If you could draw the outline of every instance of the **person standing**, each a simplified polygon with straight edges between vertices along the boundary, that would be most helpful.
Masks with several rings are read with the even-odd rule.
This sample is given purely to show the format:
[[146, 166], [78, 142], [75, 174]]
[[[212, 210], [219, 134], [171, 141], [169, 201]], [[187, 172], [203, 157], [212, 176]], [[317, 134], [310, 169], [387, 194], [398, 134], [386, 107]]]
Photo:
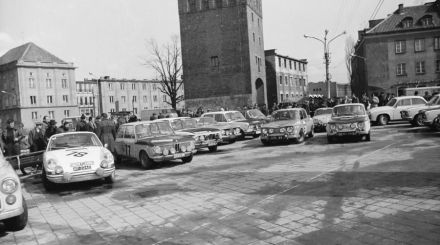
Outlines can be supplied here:
[[30, 152], [42, 151], [43, 150], [46, 148], [47, 142], [45, 141], [45, 137], [43, 133], [43, 123], [41, 122], [36, 122], [36, 126], [29, 132], [28, 138], [28, 142], [30, 146]]
[[57, 132], [56, 122], [57, 123], [54, 119], [51, 119], [49, 123], [49, 125], [45, 132], [44, 133], [46, 142], [48, 142], [48, 140], [49, 140], [51, 136], [55, 135]]
[[96, 135], [97, 131], [97, 126], [95, 122], [93, 117], [90, 116], [88, 120], [89, 121], [88, 123], [88, 127], [90, 132], [94, 132]]
[[76, 127], [76, 131], [89, 131], [89, 129], [88, 122], [86, 122], [86, 118], [84, 114], [82, 114], [80, 120], [77, 124]]
[[42, 128], [44, 134], [46, 130], [49, 126], [49, 121], [47, 120], [49, 120], [48, 116], [45, 116], [43, 117]]
[[112, 120], [108, 119], [108, 115], [105, 113], [103, 113], [102, 120], [99, 125], [99, 135], [98, 135], [103, 145], [107, 144], [107, 149], [111, 151], [113, 153], [115, 152], [115, 148], [116, 128], [114, 123]]
[[71, 131], [70, 126], [69, 127], [70, 123], [66, 121], [64, 121], [63, 123], [62, 121], [62, 126], [58, 127], [56, 131], [57, 134], [62, 133], [68, 132]]
[[19, 155], [20, 153], [20, 145], [19, 143], [24, 137], [21, 132], [15, 129], [15, 125], [14, 120], [10, 119], [7, 122], [7, 126], [5, 131], [3, 131], [2, 138], [2, 139], [4, 143], [5, 156], [10, 156]]

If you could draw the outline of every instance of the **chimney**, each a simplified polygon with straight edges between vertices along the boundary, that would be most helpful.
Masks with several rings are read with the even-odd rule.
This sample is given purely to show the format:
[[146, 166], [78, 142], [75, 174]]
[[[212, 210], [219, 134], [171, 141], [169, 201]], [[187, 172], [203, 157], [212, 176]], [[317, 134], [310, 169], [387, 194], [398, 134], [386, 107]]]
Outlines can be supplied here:
[[399, 4], [398, 7], [398, 12], [401, 13], [402, 13], [404, 5], [405, 4]]

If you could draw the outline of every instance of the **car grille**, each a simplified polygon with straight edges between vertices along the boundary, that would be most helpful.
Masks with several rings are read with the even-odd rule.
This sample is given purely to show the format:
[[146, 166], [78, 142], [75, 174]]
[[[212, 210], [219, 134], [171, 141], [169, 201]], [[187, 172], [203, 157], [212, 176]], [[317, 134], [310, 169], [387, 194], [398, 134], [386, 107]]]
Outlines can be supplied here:
[[181, 144], [176, 144], [175, 143], [174, 148], [176, 151], [177, 152], [181, 152], [180, 145]]

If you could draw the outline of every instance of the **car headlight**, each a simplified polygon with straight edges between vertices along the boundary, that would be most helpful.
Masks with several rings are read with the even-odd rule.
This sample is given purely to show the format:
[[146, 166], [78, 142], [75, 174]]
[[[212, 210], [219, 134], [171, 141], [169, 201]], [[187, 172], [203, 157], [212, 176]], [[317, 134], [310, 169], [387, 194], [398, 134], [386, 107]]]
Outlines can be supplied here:
[[153, 151], [155, 154], [159, 154], [158, 155], [162, 153], [162, 151], [160, 147], [159, 146], [155, 146], [153, 147]]
[[269, 129], [269, 133], [273, 133], [274, 131], [274, 129]]
[[170, 148], [170, 150], [169, 150], [171, 154], [175, 154], [176, 152], [175, 148]]
[[287, 132], [292, 133], [293, 131], [293, 127], [288, 127], [287, 130]]
[[339, 130], [342, 130], [343, 129], [343, 125], [341, 124], [339, 124], [338, 127]]
[[48, 170], [55, 170], [55, 169], [57, 165], [57, 163], [55, 159], [49, 159], [47, 162], [47, 166]]
[[329, 126], [331, 130], [335, 130], [336, 129], [336, 125], [334, 124], [330, 124]]
[[267, 134], [267, 129], [262, 129], [262, 133], [265, 134]]
[[62, 174], [64, 171], [62, 167], [57, 165], [55, 168], [55, 174]]
[[281, 128], [280, 131], [280, 133], [282, 133], [286, 132], [286, 129], [285, 128]]
[[104, 152], [103, 157], [104, 160], [108, 162], [113, 162], [114, 160], [113, 154], [112, 154], [109, 152]]
[[354, 123], [353, 123], [349, 126], [353, 129], [357, 128], [356, 127], [356, 124]]
[[105, 169], [109, 167], [109, 162], [107, 160], [103, 160], [100, 165], [100, 167]]
[[187, 146], [185, 145], [181, 145], [180, 148], [182, 152], [186, 152], [187, 150]]
[[166, 155], [165, 156], [169, 154], [169, 149], [168, 148], [164, 148], [162, 152], [164, 154], [162, 155]]
[[362, 129], [364, 128], [365, 124], [363, 122], [359, 122], [358, 125], [359, 128]]
[[235, 130], [235, 134], [238, 135], [240, 135], [240, 128], [236, 128]]
[[226, 131], [225, 130], [221, 130], [221, 134], [224, 135], [226, 135]]
[[1, 191], [5, 194], [11, 194], [15, 192], [17, 190], [18, 186], [18, 182], [15, 180], [11, 178], [10, 178], [3, 180], [1, 186]]

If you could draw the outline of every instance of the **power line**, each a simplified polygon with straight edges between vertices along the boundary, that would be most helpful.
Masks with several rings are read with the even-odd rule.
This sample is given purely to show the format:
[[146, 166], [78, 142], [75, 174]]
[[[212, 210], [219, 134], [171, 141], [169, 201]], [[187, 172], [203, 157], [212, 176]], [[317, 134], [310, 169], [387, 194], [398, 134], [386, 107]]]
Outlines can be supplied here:
[[385, 0], [379, 0], [379, 1], [376, 6], [374, 10], [373, 11], [372, 16], [371, 14], [370, 20], [373, 20], [376, 16], [380, 9], [384, 1]]

